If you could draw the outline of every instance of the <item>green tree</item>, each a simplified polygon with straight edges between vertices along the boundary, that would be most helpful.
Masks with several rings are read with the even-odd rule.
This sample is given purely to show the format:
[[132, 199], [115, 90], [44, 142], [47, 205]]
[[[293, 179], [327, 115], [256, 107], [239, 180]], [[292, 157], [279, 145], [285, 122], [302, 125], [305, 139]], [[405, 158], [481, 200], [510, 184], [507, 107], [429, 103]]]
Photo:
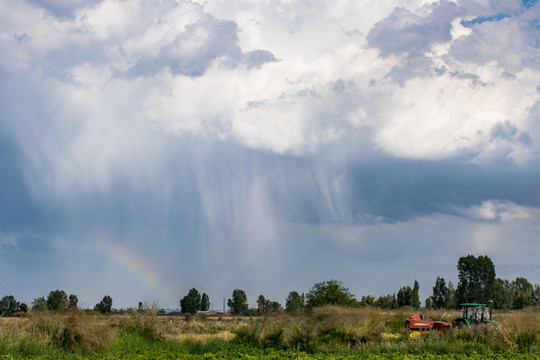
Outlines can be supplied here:
[[20, 303], [15, 299], [13, 295], [7, 295], [9, 296], [4, 296], [0, 301], [0, 316], [4, 317], [8, 317], [13, 316], [20, 310]]
[[425, 308], [428, 309], [433, 309], [436, 307], [432, 304], [434, 303], [433, 296], [431, 296], [425, 299]]
[[19, 308], [19, 312], [23, 314], [26, 314], [28, 311], [28, 305], [24, 303], [20, 303]]
[[261, 294], [258, 298], [257, 303], [258, 307], [256, 312], [260, 315], [267, 315], [269, 314], [271, 310], [270, 305], [271, 307], [271, 303], [270, 300], [266, 298]]
[[[431, 306], [434, 308], [448, 308], [450, 303], [449, 294], [449, 290], [443, 277], [437, 277], [434, 287], [432, 288], [433, 292], [431, 299]], [[426, 306], [427, 308], [427, 303]]]
[[513, 308], [513, 295], [511, 289], [511, 284], [508, 280], [504, 279], [497, 278], [494, 285], [493, 292], [493, 308], [498, 309], [509, 310]]
[[536, 302], [533, 285], [525, 278], [518, 277], [515, 281], [512, 282], [513, 306], [514, 309], [522, 309], [526, 307], [531, 306], [536, 304]]
[[70, 294], [68, 299], [69, 305], [69, 309], [76, 310], [78, 307], [78, 298], [76, 295], [72, 294]]
[[203, 293], [201, 297], [201, 303], [200, 310], [203, 311], [208, 311], [210, 308], [210, 303], [209, 296], [205, 293]]
[[102, 314], [109, 314], [111, 313], [113, 300], [112, 299], [109, 295], [106, 295], [99, 303], [95, 305], [94, 310], [99, 312]]
[[360, 300], [359, 303], [360, 306], [374, 306], [374, 305], [376, 301], [375, 297], [373, 295], [369, 294], [370, 295], [363, 295]]
[[347, 288], [346, 289], [340, 281], [334, 280], [327, 281], [315, 284], [306, 295], [307, 304], [309, 308], [327, 305], [334, 305], [353, 306], [358, 304], [353, 294], [351, 294]]
[[47, 298], [47, 307], [49, 310], [56, 311], [63, 311], [67, 310], [68, 306], [69, 306], [68, 297], [64, 290], [56, 290], [50, 292]]
[[397, 299], [395, 294], [389, 294], [387, 295], [380, 296], [374, 301], [374, 306], [378, 307], [382, 309], [394, 309], [398, 308], [398, 304]]
[[412, 306], [413, 292], [413, 290], [409, 287], [411, 286], [404, 286], [398, 291], [397, 296], [398, 307], [407, 306]]
[[189, 314], [196, 314], [199, 309], [200, 309], [201, 305], [201, 296], [195, 288], [191, 288], [185, 297], [180, 300], [180, 304], [182, 313]]
[[418, 309], [420, 306], [419, 293], [419, 284], [416, 279], [414, 282], [413, 291], [412, 289], [411, 305], [416, 309]]
[[280, 303], [276, 301], [271, 301], [270, 304], [270, 311], [271, 313], [275, 313], [281, 311], [282, 311], [282, 307]]
[[448, 300], [447, 307], [450, 309], [454, 309], [458, 308], [457, 298], [456, 293], [456, 291], [452, 282], [450, 280], [448, 283]]
[[245, 291], [239, 289], [235, 289], [232, 294], [232, 299], [228, 299], [227, 305], [230, 309], [231, 313], [235, 315], [242, 315], [247, 313], [248, 311], [247, 295], [246, 295]]
[[456, 291], [457, 303], [467, 303], [476, 302], [485, 303], [492, 299], [495, 282], [495, 268], [493, 263], [489, 257], [483, 256], [476, 257], [472, 255], [460, 258], [457, 265], [459, 282]]
[[301, 311], [305, 307], [305, 303], [304, 296], [295, 291], [291, 291], [288, 295], [286, 299], [286, 311], [290, 313], [297, 313]]
[[44, 297], [38, 297], [40, 298], [35, 298], [33, 302], [32, 311], [43, 311], [47, 310], [47, 302]]

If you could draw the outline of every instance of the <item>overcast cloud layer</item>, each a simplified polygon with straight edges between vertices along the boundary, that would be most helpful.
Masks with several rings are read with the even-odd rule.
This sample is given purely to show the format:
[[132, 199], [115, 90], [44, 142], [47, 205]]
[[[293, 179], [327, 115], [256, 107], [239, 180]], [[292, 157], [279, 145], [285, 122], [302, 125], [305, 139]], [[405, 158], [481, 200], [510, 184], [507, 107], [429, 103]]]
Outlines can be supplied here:
[[282, 303], [290, 290], [305, 292], [316, 282], [337, 278], [358, 295], [393, 293], [419, 279], [422, 299], [429, 296], [437, 275], [456, 283], [458, 257], [469, 254], [491, 256], [501, 279], [522, 276], [538, 284], [540, 243], [540, 25], [540, 5], [535, 1], [444, 0], [346, 1], [126, 1], [0, 0], [0, 280], [2, 292], [28, 302], [58, 288], [77, 295], [90, 308], [106, 294], [112, 295], [115, 307], [136, 306], [139, 301], [158, 301], [163, 307], [175, 307], [191, 286], [208, 293], [216, 309], [235, 288], [245, 289], [252, 304], [261, 293]]

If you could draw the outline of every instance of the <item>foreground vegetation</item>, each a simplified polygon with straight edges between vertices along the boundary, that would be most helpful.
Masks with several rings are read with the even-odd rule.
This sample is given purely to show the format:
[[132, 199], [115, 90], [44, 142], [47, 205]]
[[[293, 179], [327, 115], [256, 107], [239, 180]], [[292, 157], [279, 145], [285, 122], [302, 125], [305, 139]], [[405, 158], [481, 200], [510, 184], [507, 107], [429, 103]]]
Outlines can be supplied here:
[[[454, 359], [474, 358], [481, 359], [496, 358], [535, 359], [540, 356], [540, 312], [536, 307], [514, 312], [495, 314], [502, 327], [484, 327], [461, 332], [431, 333], [419, 339], [409, 339], [404, 329], [404, 321], [413, 309], [389, 311], [373, 308], [353, 308], [326, 306], [295, 315], [282, 314], [265, 317], [231, 317], [181, 316], [174, 317], [137, 314], [106, 316], [94, 312], [74, 311], [65, 314], [35, 313], [19, 318], [0, 318], [0, 359], [38, 358], [43, 359], [220, 359], [236, 358], [247, 359], [335, 359], [431, 358]], [[451, 321], [458, 313], [445, 311], [431, 311], [428, 315], [435, 319]]]

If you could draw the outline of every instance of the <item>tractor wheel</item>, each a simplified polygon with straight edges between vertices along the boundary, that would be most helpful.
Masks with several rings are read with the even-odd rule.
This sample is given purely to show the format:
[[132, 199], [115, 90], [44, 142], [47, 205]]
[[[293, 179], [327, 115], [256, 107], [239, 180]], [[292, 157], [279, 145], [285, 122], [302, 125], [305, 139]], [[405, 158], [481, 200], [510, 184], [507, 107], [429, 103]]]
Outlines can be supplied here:
[[465, 319], [461, 318], [457, 318], [459, 319], [454, 320], [453, 324], [453, 328], [459, 332], [463, 330], [465, 328], [469, 327], [469, 323]]

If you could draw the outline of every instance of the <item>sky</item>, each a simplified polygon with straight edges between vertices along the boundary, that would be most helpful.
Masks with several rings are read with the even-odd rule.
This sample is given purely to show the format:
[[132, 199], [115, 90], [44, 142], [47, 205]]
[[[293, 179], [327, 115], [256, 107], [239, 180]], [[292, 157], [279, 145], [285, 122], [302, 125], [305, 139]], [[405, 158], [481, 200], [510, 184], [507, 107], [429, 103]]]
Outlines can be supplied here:
[[0, 296], [9, 295], [27, 303], [57, 288], [78, 296], [80, 307], [91, 308], [108, 294], [116, 308], [136, 307], [139, 302], [157, 302], [159, 307], [175, 308], [192, 287], [208, 294], [214, 308], [219, 310], [235, 288], [245, 290], [252, 307], [260, 294], [284, 304], [289, 291], [307, 292], [316, 283], [332, 279], [340, 280], [355, 296], [392, 294], [418, 279], [422, 303], [431, 293], [437, 275], [457, 284], [457, 261], [462, 255], [488, 255], [494, 262], [498, 278], [526, 277], [531, 283], [540, 283], [540, 7], [536, 0], [315, 0], [159, 0], [0, 0]]

